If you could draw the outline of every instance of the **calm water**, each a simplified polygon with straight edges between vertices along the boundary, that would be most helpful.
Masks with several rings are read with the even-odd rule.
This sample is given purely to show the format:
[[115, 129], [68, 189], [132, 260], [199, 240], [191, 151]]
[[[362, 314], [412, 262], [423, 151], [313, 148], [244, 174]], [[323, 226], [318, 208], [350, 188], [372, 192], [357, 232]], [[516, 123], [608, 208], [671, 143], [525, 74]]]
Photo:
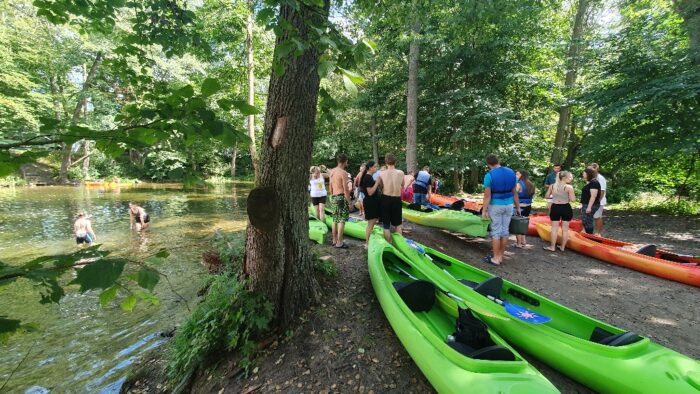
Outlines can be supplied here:
[[[171, 254], [166, 263], [156, 268], [169, 277], [173, 287], [193, 305], [205, 274], [199, 257], [208, 244], [206, 240], [217, 228], [229, 231], [245, 229], [245, 198], [248, 190], [246, 185], [229, 186], [202, 191], [186, 191], [175, 185], [145, 185], [132, 188], [110, 189], [59, 187], [0, 189], [0, 260], [12, 264], [19, 264], [40, 256], [75, 251], [76, 247], [71, 233], [74, 214], [82, 209], [89, 214], [102, 249], [137, 259], [153, 254], [163, 247], [170, 248]], [[0, 314], [39, 324], [39, 332], [12, 336], [6, 345], [0, 345], [0, 387], [24, 357], [26, 358], [3, 391], [15, 393], [118, 392], [130, 365], [140, 355], [164, 342], [159, 332], [172, 330], [188, 313], [186, 306], [163, 280], [155, 289], [162, 303], [154, 306], [140, 302], [133, 312], [122, 312], [118, 305], [99, 306], [97, 290], [81, 294], [73, 287], [58, 305], [40, 305], [38, 293], [29, 282], [23, 280], [0, 288]], [[152, 217], [151, 226], [143, 236], [129, 230], [128, 201], [138, 201]], [[75, 274], [71, 272], [66, 274], [66, 281]]]

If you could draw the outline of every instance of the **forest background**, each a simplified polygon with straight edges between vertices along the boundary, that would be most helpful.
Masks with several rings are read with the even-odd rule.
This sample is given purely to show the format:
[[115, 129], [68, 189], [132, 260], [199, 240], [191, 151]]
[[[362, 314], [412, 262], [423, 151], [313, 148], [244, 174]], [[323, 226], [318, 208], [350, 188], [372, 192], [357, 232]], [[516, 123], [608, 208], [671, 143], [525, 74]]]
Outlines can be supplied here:
[[[334, 4], [330, 17], [341, 36], [355, 44], [355, 69], [340, 68], [337, 59], [321, 59], [322, 80], [312, 162], [332, 166], [336, 153], [347, 152], [353, 173], [360, 163], [392, 150], [411, 166], [428, 164], [443, 182], [445, 192], [476, 192], [484, 172], [483, 156], [494, 151], [511, 167], [529, 169], [539, 185], [551, 162], [561, 162], [569, 169], [580, 170], [587, 162], [598, 162], [611, 180], [609, 201], [630, 200], [643, 191], [697, 198], [700, 187], [698, 171], [700, 65], [692, 53], [691, 17], [684, 18], [684, 3], [659, 0], [625, 1], [493, 1], [381, 2], [383, 6], [361, 1]], [[262, 122], [253, 122], [253, 135], [246, 131], [248, 114], [262, 118], [257, 108], [265, 108], [269, 76], [277, 60], [304, 47], [300, 41], [274, 51], [276, 28], [269, 20], [273, 11], [265, 4], [218, 0], [183, 3], [182, 14], [173, 16], [151, 4], [154, 18], [174, 18], [170, 26], [144, 23], [141, 32], [129, 20], [138, 14], [132, 11], [90, 24], [90, 14], [66, 17], [43, 1], [9, 0], [0, 4], [0, 168], [6, 184], [21, 182], [16, 171], [19, 163], [38, 161], [51, 167], [58, 182], [119, 178], [197, 183], [203, 179], [253, 178], [253, 161], [262, 139]], [[164, 46], [169, 34], [151, 35], [159, 29], [183, 29], [182, 42]], [[248, 98], [250, 70], [254, 81], [254, 99]], [[73, 2], [58, 2], [70, 14]], [[123, 1], [104, 2], [117, 8]], [[341, 45], [328, 39], [327, 46]]]

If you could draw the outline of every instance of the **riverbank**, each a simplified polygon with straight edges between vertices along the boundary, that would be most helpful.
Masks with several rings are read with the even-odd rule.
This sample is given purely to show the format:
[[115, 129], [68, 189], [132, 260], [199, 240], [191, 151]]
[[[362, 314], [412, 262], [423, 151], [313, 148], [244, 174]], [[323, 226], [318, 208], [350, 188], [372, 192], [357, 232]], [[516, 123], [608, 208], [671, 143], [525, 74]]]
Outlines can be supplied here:
[[[432, 388], [403, 348], [390, 327], [374, 295], [366, 267], [366, 257], [361, 241], [349, 240], [350, 250], [338, 250], [328, 246], [313, 246], [318, 254], [333, 259], [338, 275], [323, 284], [323, 303], [310, 310], [289, 330], [259, 355], [252, 373], [244, 378], [230, 357], [225, 357], [214, 367], [198, 375], [191, 387], [192, 393], [227, 392], [357, 392], [365, 393], [394, 392], [431, 392]], [[479, 261], [489, 250], [488, 240], [463, 237], [408, 223], [408, 236], [453, 256], [518, 283], [588, 315], [646, 336], [657, 342], [694, 358], [700, 358], [700, 345], [691, 335], [700, 323], [700, 316], [689, 306], [697, 303], [698, 289], [598, 261], [574, 252], [554, 253], [543, 251], [539, 238], [527, 238], [534, 247], [524, 250], [512, 249], [503, 267], [487, 266]], [[678, 217], [621, 211], [611, 211], [607, 213], [605, 235], [640, 243], [654, 243], [661, 247], [700, 255], [700, 217]], [[591, 392], [588, 389], [524, 354], [532, 363], [563, 392]], [[158, 381], [141, 378], [124, 393], [157, 392]]]

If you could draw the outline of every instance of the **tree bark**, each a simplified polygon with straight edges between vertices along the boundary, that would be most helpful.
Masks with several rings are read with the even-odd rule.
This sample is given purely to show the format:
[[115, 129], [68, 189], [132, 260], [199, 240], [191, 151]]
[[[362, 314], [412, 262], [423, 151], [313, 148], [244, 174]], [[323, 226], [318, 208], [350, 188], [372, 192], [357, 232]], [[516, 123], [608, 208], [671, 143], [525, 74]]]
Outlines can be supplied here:
[[[308, 231], [307, 194], [306, 189], [312, 149], [320, 78], [318, 74], [319, 52], [313, 44], [299, 56], [290, 55], [282, 60], [286, 71], [280, 76], [273, 72], [270, 79], [259, 165], [259, 172], [256, 177], [256, 187], [248, 197], [249, 224], [247, 228], [246, 253], [244, 264], [244, 274], [247, 278], [250, 290], [264, 296], [272, 303], [276, 322], [279, 326], [287, 326], [301, 312], [318, 300], [318, 285], [313, 275], [313, 265], [309, 254]], [[325, 23], [328, 18], [329, 0], [325, 0], [323, 8], [302, 4], [296, 9], [289, 5], [281, 5], [280, 18], [290, 23], [297, 31], [298, 37], [304, 41], [308, 41], [310, 27]], [[277, 37], [276, 47], [290, 38], [288, 31]]]
[[372, 138], [372, 145], [373, 159], [376, 164], [379, 164], [379, 160], [378, 139], [377, 133], [376, 118], [372, 115], [371, 120], [370, 126]]
[[453, 181], [455, 190], [455, 194], [459, 194], [464, 192], [464, 179], [462, 171], [455, 170], [453, 173]]
[[[253, 37], [254, 22], [253, 19], [253, 5], [252, 0], [248, 0], [249, 13], [247, 18], [246, 37], [247, 63], [248, 101], [248, 105], [255, 106], [255, 90], [254, 56]], [[258, 159], [255, 135], [255, 115], [249, 115], [247, 118], [247, 130], [250, 141], [249, 149], [253, 166], [254, 172], [257, 176], [259, 164], [258, 163]], [[231, 171], [235, 171], [233, 167]]]
[[418, 85], [417, 78], [419, 62], [419, 35], [421, 27], [420, 23], [416, 21], [412, 28], [413, 37], [409, 49], [408, 67], [407, 100], [407, 115], [406, 158], [406, 167], [408, 173], [414, 173], [417, 168], [417, 104]]
[[566, 158], [564, 160], [564, 168], [570, 171], [573, 166], [574, 161], [579, 149], [580, 145], [580, 139], [578, 134], [576, 130], [577, 122], [577, 118], [573, 116], [571, 123], [571, 129], [569, 134], [567, 152]]
[[[85, 77], [83, 86], [81, 90], [71, 118], [71, 125], [75, 125], [80, 118], [81, 113], [85, 100], [86, 94], [90, 88], [93, 80], [97, 72], [97, 70], [102, 60], [102, 52], [98, 52], [91, 66], [89, 71]], [[59, 182], [64, 183], [68, 183], [68, 172], [71, 162], [72, 144], [64, 144], [62, 152], [62, 162], [59, 174]]]
[[579, 0], [574, 22], [571, 41], [569, 45], [566, 63], [567, 68], [565, 77], [564, 88], [564, 94], [565, 104], [558, 109], [559, 117], [551, 160], [552, 163], [560, 163], [562, 159], [566, 139], [567, 140], [572, 107], [570, 101], [572, 97], [572, 91], [575, 86], [579, 62], [579, 54], [582, 44], [583, 35], [587, 20], [587, 15], [589, 7], [589, 0]]
[[231, 180], [235, 179], [236, 173], [236, 161], [238, 153], [238, 148], [237, 144], [236, 144], [233, 149], [232, 153], [231, 166]]
[[691, 53], [691, 57], [696, 65], [700, 66], [700, 0], [674, 0], [673, 2], [677, 13], [683, 18], [685, 27], [687, 28], [689, 36], [689, 48]]

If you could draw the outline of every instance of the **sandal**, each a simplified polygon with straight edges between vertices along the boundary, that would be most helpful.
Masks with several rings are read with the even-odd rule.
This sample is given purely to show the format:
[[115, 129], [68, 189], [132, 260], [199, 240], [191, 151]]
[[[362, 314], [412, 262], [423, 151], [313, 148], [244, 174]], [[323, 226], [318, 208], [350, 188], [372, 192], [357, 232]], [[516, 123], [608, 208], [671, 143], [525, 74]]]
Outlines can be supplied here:
[[500, 266], [500, 264], [493, 261], [491, 255], [486, 255], [482, 260], [482, 262], [492, 265], [496, 266]]
[[556, 252], [556, 249], [551, 249], [551, 248], [547, 246], [543, 246], [543, 249], [547, 251], [554, 252]]
[[558, 251], [564, 252], [565, 250], [566, 249], [560, 246], [556, 247], [560, 250]]
[[344, 243], [340, 246], [335, 246], [334, 244], [334, 248], [341, 249], [348, 249], [349, 247]]

